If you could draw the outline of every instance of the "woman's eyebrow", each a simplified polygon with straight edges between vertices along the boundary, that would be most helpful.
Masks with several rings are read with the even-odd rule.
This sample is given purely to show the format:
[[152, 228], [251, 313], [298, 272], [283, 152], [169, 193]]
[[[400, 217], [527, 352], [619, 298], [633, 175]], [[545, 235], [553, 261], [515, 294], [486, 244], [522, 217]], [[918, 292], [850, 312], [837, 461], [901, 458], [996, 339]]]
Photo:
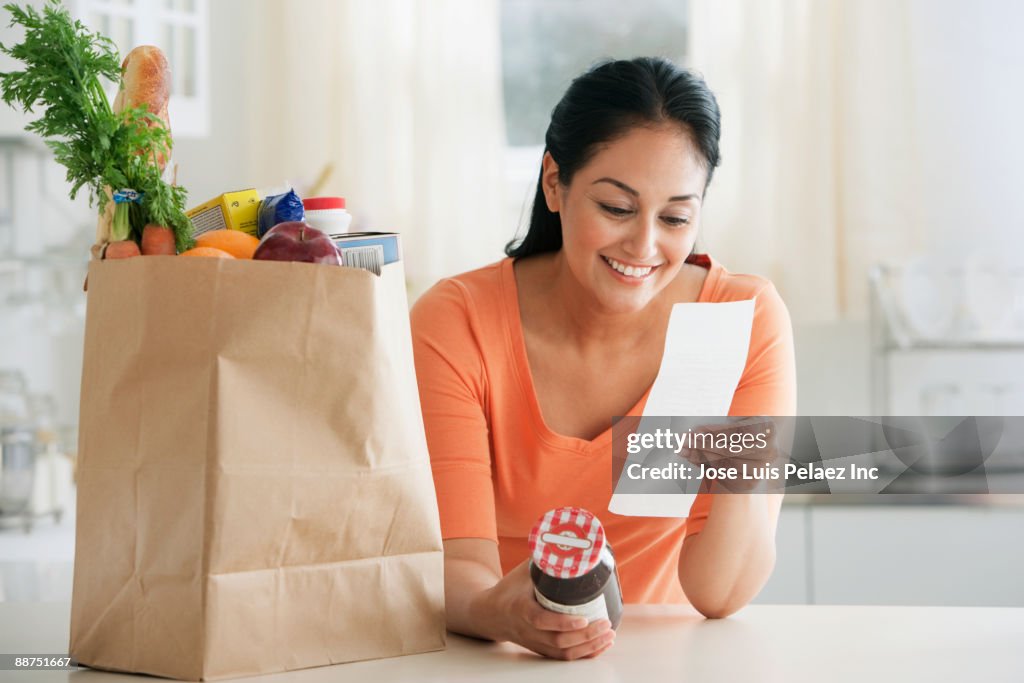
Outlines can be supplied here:
[[[603, 177], [596, 180], [591, 184], [606, 183], [611, 184], [636, 197], [639, 197], [639, 192], [633, 188], [622, 182], [609, 177]], [[699, 195], [695, 194], [688, 194], [686, 195], [673, 196], [668, 199], [669, 202], [684, 201], [695, 199], [699, 199]]]

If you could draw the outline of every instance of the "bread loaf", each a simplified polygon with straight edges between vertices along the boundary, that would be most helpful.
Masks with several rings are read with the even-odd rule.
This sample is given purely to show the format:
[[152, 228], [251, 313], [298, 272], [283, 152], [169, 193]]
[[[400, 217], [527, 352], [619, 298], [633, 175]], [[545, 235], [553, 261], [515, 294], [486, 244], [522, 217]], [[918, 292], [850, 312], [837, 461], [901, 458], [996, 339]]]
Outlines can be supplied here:
[[[170, 125], [168, 113], [168, 103], [170, 95], [171, 73], [167, 59], [158, 47], [147, 45], [134, 48], [125, 58], [122, 64], [122, 77], [119, 91], [115, 98], [113, 106], [115, 113], [119, 113], [125, 109], [145, 105], [148, 111], [159, 117], [170, 133]], [[158, 155], [158, 164], [162, 171], [166, 163], [170, 150]]]

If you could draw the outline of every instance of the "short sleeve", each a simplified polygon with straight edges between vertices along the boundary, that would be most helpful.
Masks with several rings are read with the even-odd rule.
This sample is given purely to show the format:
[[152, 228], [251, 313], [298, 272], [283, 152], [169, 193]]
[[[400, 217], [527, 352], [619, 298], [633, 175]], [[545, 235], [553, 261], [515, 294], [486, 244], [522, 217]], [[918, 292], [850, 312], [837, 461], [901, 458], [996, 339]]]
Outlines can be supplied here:
[[789, 312], [773, 284], [769, 283], [756, 294], [754, 316], [752, 324], [750, 346], [745, 369], [737, 386], [729, 412], [730, 416], [794, 416], [796, 412], [796, 374], [793, 335]]
[[496, 520], [488, 429], [485, 411], [486, 385], [478, 337], [474, 330], [471, 309], [462, 285], [452, 280], [443, 280], [421, 296], [411, 311], [411, 326], [414, 357], [426, 438], [434, 480], [443, 538], [483, 538], [497, 541]]
[[[736, 389], [729, 412], [730, 416], [792, 416], [796, 414], [796, 373], [792, 327], [788, 310], [773, 284], [769, 283], [756, 294], [750, 345], [746, 366]], [[700, 493], [692, 504], [685, 531], [686, 537], [700, 532], [706, 523], [714, 498], [712, 494]]]

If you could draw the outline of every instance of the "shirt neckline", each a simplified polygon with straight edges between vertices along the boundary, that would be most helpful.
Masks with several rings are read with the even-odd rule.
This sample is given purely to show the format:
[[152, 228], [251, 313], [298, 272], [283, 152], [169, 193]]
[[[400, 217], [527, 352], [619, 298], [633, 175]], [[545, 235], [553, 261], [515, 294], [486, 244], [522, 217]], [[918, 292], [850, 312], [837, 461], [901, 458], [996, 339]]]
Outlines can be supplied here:
[[[500, 278], [505, 306], [505, 315], [509, 344], [508, 352], [524, 398], [527, 404], [537, 435], [548, 445], [567, 450], [579, 452], [589, 451], [609, 441], [612, 435], [612, 427], [608, 428], [591, 440], [560, 434], [551, 429], [546, 422], [540, 408], [526, 350], [518, 297], [518, 289], [513, 268], [514, 260], [510, 257], [500, 261]], [[707, 303], [711, 301], [722, 269], [721, 265], [707, 254], [692, 254], [686, 262], [706, 268], [708, 272], [695, 303]], [[641, 414], [654, 384], [647, 389], [638, 401], [626, 414], [632, 416]]]

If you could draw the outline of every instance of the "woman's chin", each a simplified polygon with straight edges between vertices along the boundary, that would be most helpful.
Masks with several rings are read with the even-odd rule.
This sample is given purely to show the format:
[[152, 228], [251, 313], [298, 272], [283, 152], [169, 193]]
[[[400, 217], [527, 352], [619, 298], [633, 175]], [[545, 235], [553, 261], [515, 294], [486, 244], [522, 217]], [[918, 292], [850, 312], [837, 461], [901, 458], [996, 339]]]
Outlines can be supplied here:
[[610, 291], [606, 288], [598, 295], [598, 300], [603, 310], [612, 315], [626, 315], [642, 311], [653, 300], [655, 292], [646, 289], [628, 292], [616, 291]]

